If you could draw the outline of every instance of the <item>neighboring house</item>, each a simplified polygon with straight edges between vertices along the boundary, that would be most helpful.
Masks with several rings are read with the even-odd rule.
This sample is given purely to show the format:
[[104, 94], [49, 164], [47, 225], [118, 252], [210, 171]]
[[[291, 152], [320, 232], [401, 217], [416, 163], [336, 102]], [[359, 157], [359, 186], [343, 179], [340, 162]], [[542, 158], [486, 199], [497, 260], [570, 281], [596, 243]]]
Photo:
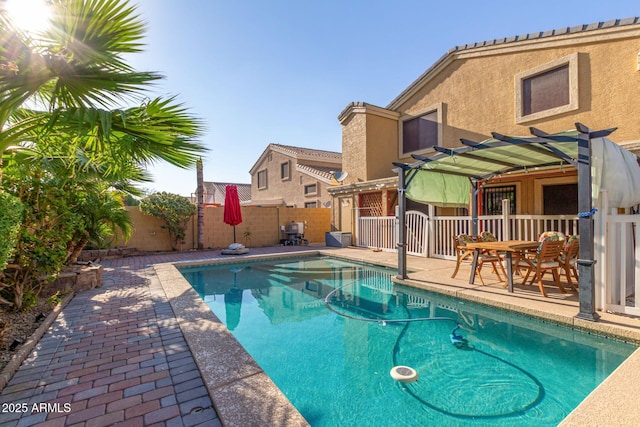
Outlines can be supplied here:
[[331, 197], [327, 192], [327, 187], [338, 184], [332, 176], [342, 170], [342, 157], [340, 153], [336, 152], [305, 148], [276, 144], [269, 144], [253, 166], [250, 171], [252, 179], [251, 188], [251, 206], [282, 206], [302, 208], [331, 207]]
[[[640, 149], [640, 18], [630, 18], [517, 36], [454, 47], [429, 68], [384, 108], [359, 101], [349, 104], [337, 117], [342, 125], [343, 169], [349, 175], [343, 183], [328, 190], [333, 197], [332, 227], [340, 231], [355, 232], [355, 216], [393, 216], [397, 202], [397, 175], [391, 162], [412, 163], [412, 154], [428, 156], [435, 152], [433, 146], [454, 148], [462, 146], [460, 138], [481, 142], [495, 133], [529, 136], [532, 126], [549, 133], [575, 129], [575, 122], [581, 122], [593, 129], [618, 128], [609, 138], [637, 154]], [[574, 168], [529, 171], [492, 180], [480, 193], [481, 214], [501, 214], [501, 199], [511, 199], [510, 211], [515, 214], [577, 214], [577, 175]], [[466, 209], [438, 208], [431, 212], [441, 215], [466, 214]], [[413, 203], [407, 208], [427, 211], [426, 206]]]
[[[249, 184], [230, 183], [212, 182], [204, 181], [204, 202], [205, 206], [224, 206], [226, 191], [226, 187], [230, 185], [236, 186], [238, 191], [238, 195], [241, 203], [250, 201], [251, 197], [251, 185]], [[193, 198], [195, 200], [197, 189]]]

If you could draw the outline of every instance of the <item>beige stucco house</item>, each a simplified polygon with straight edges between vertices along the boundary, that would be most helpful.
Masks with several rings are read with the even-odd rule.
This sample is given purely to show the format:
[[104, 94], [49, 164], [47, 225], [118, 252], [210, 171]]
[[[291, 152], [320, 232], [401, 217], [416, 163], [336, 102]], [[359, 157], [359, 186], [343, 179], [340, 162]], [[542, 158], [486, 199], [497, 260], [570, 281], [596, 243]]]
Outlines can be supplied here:
[[302, 208], [330, 208], [332, 198], [327, 192], [327, 188], [337, 183], [333, 176], [342, 170], [342, 153], [276, 144], [269, 144], [250, 170], [251, 178], [251, 206], [282, 206]]
[[[575, 122], [581, 122], [593, 129], [618, 128], [609, 138], [637, 154], [640, 150], [640, 17], [589, 24], [453, 47], [386, 106], [381, 107], [362, 102], [350, 103], [338, 116], [342, 128], [343, 170], [349, 174], [342, 184], [328, 189], [333, 198], [332, 226], [338, 230], [353, 231], [356, 212], [361, 216], [393, 215], [397, 201], [397, 175], [393, 170], [392, 162], [412, 163], [412, 154], [429, 156], [434, 153], [433, 145], [452, 149], [461, 146], [460, 138], [479, 142], [489, 138], [493, 132], [509, 135], [530, 136], [530, 126], [552, 133], [575, 128]], [[512, 214], [576, 214], [577, 178], [575, 168], [562, 169], [531, 171], [492, 180], [480, 193], [481, 214], [500, 214], [502, 209], [500, 199], [510, 199]], [[439, 208], [435, 211], [442, 215], [464, 214], [465, 209]], [[424, 206], [414, 205], [408, 209], [427, 210]]]

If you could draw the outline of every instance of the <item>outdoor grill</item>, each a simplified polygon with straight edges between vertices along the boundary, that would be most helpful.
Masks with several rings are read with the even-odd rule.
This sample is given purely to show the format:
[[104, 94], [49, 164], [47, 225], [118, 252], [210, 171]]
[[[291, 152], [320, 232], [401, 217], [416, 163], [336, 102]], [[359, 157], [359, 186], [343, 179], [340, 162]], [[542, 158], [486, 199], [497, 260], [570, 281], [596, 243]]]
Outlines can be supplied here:
[[304, 222], [299, 222], [292, 221], [284, 226], [284, 234], [282, 243], [285, 245], [293, 245], [308, 244], [308, 240], [304, 238]]

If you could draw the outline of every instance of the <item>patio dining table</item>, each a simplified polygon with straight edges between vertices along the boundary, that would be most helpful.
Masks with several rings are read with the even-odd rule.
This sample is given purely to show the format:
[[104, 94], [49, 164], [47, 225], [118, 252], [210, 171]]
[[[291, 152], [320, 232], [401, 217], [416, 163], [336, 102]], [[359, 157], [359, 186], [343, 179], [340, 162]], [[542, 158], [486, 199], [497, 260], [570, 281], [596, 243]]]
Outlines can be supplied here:
[[469, 282], [469, 284], [474, 284], [475, 272], [478, 264], [478, 258], [481, 250], [504, 252], [505, 256], [507, 277], [507, 286], [509, 292], [513, 292], [513, 274], [512, 261], [514, 252], [522, 252], [534, 249], [537, 249], [540, 243], [538, 241], [518, 240], [507, 240], [505, 241], [496, 241], [470, 242], [466, 244], [466, 247], [474, 250], [474, 254]]

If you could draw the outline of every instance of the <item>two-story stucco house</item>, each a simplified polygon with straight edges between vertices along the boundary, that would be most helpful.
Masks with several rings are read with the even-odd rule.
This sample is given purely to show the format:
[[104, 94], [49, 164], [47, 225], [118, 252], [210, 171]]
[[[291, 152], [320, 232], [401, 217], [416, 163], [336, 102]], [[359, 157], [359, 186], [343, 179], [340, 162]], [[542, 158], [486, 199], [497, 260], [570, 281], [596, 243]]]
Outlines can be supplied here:
[[327, 188], [335, 184], [334, 174], [342, 170], [342, 153], [276, 144], [269, 144], [250, 170], [251, 177], [251, 206], [282, 206], [302, 208], [327, 208], [331, 206], [331, 197], [327, 192]]
[[[341, 185], [328, 189], [333, 198], [332, 226], [337, 230], [355, 231], [355, 216], [378, 216], [393, 215], [397, 204], [397, 178], [392, 162], [411, 163], [414, 155], [431, 156], [435, 146], [449, 148], [461, 147], [461, 138], [480, 142], [490, 137], [492, 132], [508, 135], [530, 136], [530, 126], [552, 133], [575, 128], [575, 122], [581, 122], [594, 129], [618, 128], [609, 138], [637, 154], [640, 146], [640, 18], [629, 18], [516, 36], [453, 47], [385, 107], [359, 102], [350, 103], [337, 117], [342, 125], [343, 169], [349, 176]], [[531, 170], [494, 179], [479, 193], [481, 214], [501, 214], [501, 200], [510, 199], [512, 214], [575, 214], [577, 210], [577, 175], [574, 168]], [[442, 215], [464, 214], [467, 209], [453, 208], [436, 208], [435, 213]], [[408, 208], [426, 211], [426, 207], [414, 204]]]

